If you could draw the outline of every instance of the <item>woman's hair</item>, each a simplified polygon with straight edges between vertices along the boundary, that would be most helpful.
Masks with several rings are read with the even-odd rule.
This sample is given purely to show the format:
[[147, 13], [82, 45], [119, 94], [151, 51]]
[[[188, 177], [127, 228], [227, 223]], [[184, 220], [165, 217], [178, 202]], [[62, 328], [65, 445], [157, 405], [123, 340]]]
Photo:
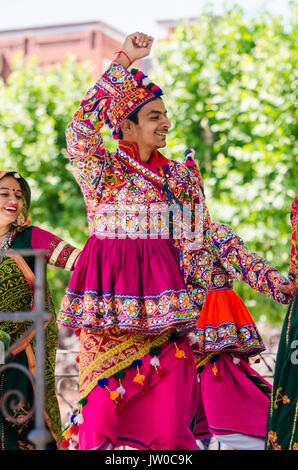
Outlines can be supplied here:
[[[138, 112], [135, 112], [133, 113], [126, 118], [128, 119], [136, 124], [138, 124]], [[121, 127], [120, 127], [118, 132], [118, 136], [120, 140], [123, 139], [123, 133]]]

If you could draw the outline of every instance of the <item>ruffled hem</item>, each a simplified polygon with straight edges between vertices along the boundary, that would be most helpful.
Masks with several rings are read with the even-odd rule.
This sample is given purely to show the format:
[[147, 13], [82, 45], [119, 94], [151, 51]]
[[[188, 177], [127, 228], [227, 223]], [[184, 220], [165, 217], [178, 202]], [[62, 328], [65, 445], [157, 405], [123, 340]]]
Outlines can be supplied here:
[[107, 293], [101, 296], [95, 291], [89, 290], [83, 294], [67, 290], [62, 305], [58, 318], [59, 323], [74, 329], [83, 329], [92, 330], [98, 333], [111, 330], [118, 327], [121, 332], [132, 332], [147, 335], [151, 335], [160, 334], [173, 328], [181, 329], [185, 332], [194, 331], [196, 327], [196, 323], [199, 313], [197, 309], [194, 309], [187, 292], [185, 290], [175, 291], [167, 291], [155, 296], [146, 296], [146, 298], [140, 298], [136, 296], [122, 295], [114, 293]]
[[249, 312], [239, 296], [231, 289], [219, 289], [208, 293], [205, 303], [197, 323], [195, 338], [194, 352], [196, 356], [205, 356], [209, 354], [219, 354], [225, 351], [244, 354], [247, 356], [254, 356], [265, 350], [265, 345]]

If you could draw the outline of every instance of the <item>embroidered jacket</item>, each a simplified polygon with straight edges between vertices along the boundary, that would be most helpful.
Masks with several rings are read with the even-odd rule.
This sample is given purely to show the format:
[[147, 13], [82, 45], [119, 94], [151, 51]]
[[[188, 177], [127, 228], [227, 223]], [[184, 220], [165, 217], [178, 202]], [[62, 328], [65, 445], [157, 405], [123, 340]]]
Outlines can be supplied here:
[[213, 258], [212, 252], [205, 235], [210, 222], [208, 211], [205, 205], [201, 189], [195, 176], [184, 165], [174, 161], [168, 161], [158, 169], [139, 161], [120, 148], [113, 154], [105, 149], [100, 131], [114, 110], [116, 97], [120, 94], [125, 94], [127, 80], [131, 81], [130, 72], [115, 61], [85, 96], [66, 131], [67, 144], [72, 170], [85, 198], [90, 235], [95, 233], [100, 236], [120, 236], [128, 233], [137, 236], [147, 236], [149, 232], [166, 237], [169, 233], [168, 217], [172, 207], [172, 234], [175, 245], [188, 257], [188, 269], [183, 275], [193, 301], [201, 307], [204, 301], [211, 277]]

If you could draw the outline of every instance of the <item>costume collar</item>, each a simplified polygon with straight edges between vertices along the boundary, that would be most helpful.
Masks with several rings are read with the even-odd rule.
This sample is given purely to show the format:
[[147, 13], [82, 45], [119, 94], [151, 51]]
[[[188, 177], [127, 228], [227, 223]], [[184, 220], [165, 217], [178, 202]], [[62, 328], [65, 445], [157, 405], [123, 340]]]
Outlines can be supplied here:
[[[135, 142], [131, 142], [123, 140], [119, 140], [119, 148], [133, 158], [138, 161], [141, 161], [137, 144]], [[153, 152], [147, 165], [151, 166], [155, 168], [163, 166], [169, 163], [169, 160], [160, 153], [159, 151], [155, 150]]]

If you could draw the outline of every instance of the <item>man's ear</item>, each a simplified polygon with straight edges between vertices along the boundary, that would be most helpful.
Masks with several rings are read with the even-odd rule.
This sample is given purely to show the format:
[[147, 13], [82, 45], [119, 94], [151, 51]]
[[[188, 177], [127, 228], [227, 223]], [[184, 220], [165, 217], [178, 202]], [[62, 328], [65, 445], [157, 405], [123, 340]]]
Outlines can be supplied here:
[[134, 127], [133, 124], [134, 124], [131, 120], [127, 119], [124, 119], [120, 126], [122, 131], [123, 135], [126, 134], [131, 134], [131, 131], [132, 133]]

